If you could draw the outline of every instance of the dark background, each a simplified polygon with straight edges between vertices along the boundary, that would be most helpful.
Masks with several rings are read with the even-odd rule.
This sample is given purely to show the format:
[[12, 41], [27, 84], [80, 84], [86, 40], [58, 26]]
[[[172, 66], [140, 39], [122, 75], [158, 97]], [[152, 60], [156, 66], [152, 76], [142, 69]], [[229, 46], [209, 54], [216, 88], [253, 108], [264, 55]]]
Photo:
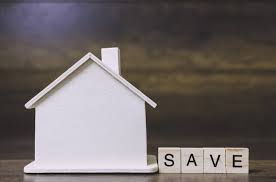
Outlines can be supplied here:
[[33, 158], [34, 128], [34, 110], [25, 110], [24, 104], [86, 53], [91, 52], [100, 57], [100, 48], [116, 46], [121, 50], [122, 75], [158, 103], [158, 108], [147, 107], [148, 141], [149, 152], [156, 153], [158, 146], [207, 147], [219, 146], [250, 147], [250, 159], [276, 159], [276, 112], [276, 4], [271, 1], [145, 1], [103, 1], [66, 2], [62, 1], [16, 1], [12, 3], [0, 2], [0, 146], [0, 159]]

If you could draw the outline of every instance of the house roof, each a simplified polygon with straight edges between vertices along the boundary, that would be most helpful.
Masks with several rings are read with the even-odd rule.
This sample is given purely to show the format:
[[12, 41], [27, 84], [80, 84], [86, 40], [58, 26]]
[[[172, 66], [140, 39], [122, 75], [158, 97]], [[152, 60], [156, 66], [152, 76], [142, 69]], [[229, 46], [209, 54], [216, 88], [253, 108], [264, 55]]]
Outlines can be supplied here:
[[35, 103], [45, 96], [45, 95], [53, 89], [60, 83], [76, 70], [83, 64], [90, 59], [92, 60], [108, 73], [111, 75], [127, 88], [154, 108], [158, 105], [134, 86], [118, 74], [115, 73], [109, 68], [98, 58], [96, 56], [89, 52], [83, 57], [73, 65], [55, 80], [46, 87], [25, 104], [25, 106], [28, 110], [35, 107]]

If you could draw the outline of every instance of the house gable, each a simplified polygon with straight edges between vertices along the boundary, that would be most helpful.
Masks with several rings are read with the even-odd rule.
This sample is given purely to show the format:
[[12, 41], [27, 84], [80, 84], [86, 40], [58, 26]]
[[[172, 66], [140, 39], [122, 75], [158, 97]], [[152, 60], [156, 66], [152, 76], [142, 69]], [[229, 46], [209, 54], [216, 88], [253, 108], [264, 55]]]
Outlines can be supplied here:
[[49, 92], [62, 82], [65, 79], [69, 76], [80, 67], [87, 61], [91, 59], [93, 61], [98, 65], [104, 70], [116, 79], [122, 84], [128, 88], [131, 91], [150, 105], [155, 108], [157, 104], [135, 87], [122, 77], [119, 75], [115, 73], [101, 62], [96, 56], [91, 53], [88, 53], [66, 71], [50, 84], [35, 96], [29, 101], [24, 106], [28, 109], [34, 108], [39, 100], [45, 96], [47, 96]]

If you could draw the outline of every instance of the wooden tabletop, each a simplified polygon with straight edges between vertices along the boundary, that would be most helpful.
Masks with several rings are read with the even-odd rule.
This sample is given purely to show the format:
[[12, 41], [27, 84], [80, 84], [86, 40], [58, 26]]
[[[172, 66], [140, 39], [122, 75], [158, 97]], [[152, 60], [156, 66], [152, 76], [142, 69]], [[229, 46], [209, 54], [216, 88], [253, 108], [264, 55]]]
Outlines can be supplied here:
[[3, 182], [9, 181], [10, 182], [24, 181], [31, 182], [44, 182], [48, 181], [53, 182], [68, 182], [72, 181], [85, 182], [94, 182], [92, 181], [101, 182], [108, 182], [112, 181], [119, 182], [127, 182], [131, 181], [140, 182], [156, 182], [158, 181], [163, 182], [168, 181], [179, 182], [183, 181], [188, 182], [200, 182], [204, 181], [209, 182], [213, 181], [234, 182], [244, 181], [247, 182], [255, 181], [268, 182], [276, 181], [276, 160], [256, 160], [250, 161], [250, 172], [247, 176], [247, 174], [157, 174], [159, 173], [153, 174], [39, 174], [41, 175], [33, 174], [23, 174], [23, 167], [31, 161], [27, 160], [0, 160], [0, 181]]

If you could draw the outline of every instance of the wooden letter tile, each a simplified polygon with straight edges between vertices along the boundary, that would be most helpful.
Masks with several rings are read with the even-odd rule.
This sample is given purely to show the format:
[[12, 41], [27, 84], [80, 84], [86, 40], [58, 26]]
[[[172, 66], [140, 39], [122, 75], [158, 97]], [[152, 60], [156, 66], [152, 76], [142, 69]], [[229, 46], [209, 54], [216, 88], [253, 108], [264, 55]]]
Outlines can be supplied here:
[[167, 147], [169, 148], [158, 148], [158, 158], [159, 172], [162, 173], [180, 173], [181, 171], [181, 157], [180, 148], [171, 148]]
[[182, 173], [203, 173], [203, 148], [181, 148], [181, 162], [182, 166], [181, 169]]
[[249, 171], [249, 149], [247, 148], [226, 148], [226, 172], [229, 173], [248, 173]]
[[226, 173], [225, 160], [225, 148], [204, 148], [204, 173]]

